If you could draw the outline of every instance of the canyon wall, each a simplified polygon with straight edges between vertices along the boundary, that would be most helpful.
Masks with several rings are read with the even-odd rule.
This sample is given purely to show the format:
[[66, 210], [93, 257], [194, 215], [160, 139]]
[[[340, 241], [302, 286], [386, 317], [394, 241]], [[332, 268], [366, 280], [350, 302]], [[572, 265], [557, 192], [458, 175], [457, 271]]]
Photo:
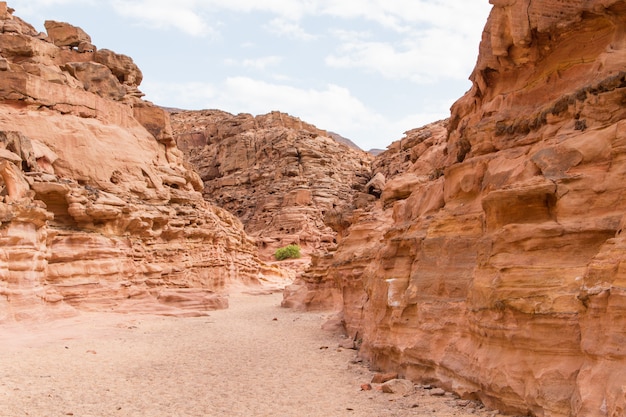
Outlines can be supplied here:
[[371, 175], [372, 155], [350, 147], [331, 138], [328, 133], [287, 114], [277, 112], [256, 116], [245, 114], [234, 115], [216, 110], [198, 111], [172, 111], [172, 125], [178, 146], [185, 154], [187, 160], [196, 167], [204, 183], [203, 193], [206, 199], [235, 214], [243, 223], [246, 231], [258, 242], [260, 252], [269, 261], [276, 248], [290, 244], [299, 244], [307, 255], [335, 248], [337, 241], [337, 229], [341, 227], [341, 217], [356, 208], [374, 200], [373, 196], [362, 192]]
[[316, 308], [325, 296], [333, 297], [332, 305], [339, 306], [349, 335], [360, 345], [360, 354], [378, 368], [397, 371], [408, 378], [439, 385], [467, 397], [475, 397], [502, 411], [537, 416], [623, 416], [626, 411], [626, 286], [624, 279], [626, 191], [626, 71], [626, 2], [606, 0], [492, 0], [493, 8], [484, 31], [471, 90], [454, 105], [445, 132], [436, 125], [412, 131], [375, 161], [375, 171], [386, 174], [387, 181], [379, 200], [370, 208], [356, 212], [335, 253], [317, 259], [300, 282], [300, 293], [308, 291], [309, 308]]
[[195, 314], [208, 309], [225, 307], [228, 301], [221, 294], [232, 283], [254, 283], [265, 275], [280, 274], [259, 261], [255, 244], [245, 233], [239, 220], [224, 210], [203, 201], [201, 179], [186, 163], [174, 140], [168, 113], [142, 99], [138, 87], [142, 79], [141, 72], [129, 57], [104, 49], [98, 50], [84, 31], [67, 23], [46, 21], [46, 35], [15, 16], [5, 2], [0, 2], [0, 242], [0, 321], [72, 314], [75, 308], [122, 311], [145, 311], [169, 314]]

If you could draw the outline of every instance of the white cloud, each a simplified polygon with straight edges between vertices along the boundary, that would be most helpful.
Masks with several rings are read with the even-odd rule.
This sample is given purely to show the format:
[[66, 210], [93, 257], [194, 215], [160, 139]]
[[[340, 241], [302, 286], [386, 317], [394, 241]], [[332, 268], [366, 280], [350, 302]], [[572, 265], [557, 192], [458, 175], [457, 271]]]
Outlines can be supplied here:
[[16, 8], [18, 12], [28, 10], [39, 8], [43, 8], [52, 6], [69, 4], [82, 5], [93, 5], [98, 2], [95, 0], [20, 0], [18, 4], [11, 1], [8, 2], [8, 6], [11, 7]]
[[376, 22], [385, 27], [401, 32], [405, 32], [414, 28], [418, 25], [425, 25], [429, 27], [446, 27], [450, 30], [466, 32], [472, 32], [479, 24], [481, 29], [484, 22], [484, 17], [491, 6], [486, 0], [395, 0], [391, 1], [385, 0], [346, 0], [342, 1], [328, 0], [317, 0], [315, 9], [317, 13], [347, 19], [364, 19]]
[[490, 6], [486, 1], [474, 0], [463, 2], [456, 0], [398, 0], [382, 2], [367, 1], [364, 6], [355, 11], [349, 9], [347, 2], [338, 2], [328, 5], [324, 12], [334, 15], [354, 18], [358, 13], [363, 18], [375, 21], [382, 25], [395, 30], [397, 37], [380, 37], [374, 40], [366, 38], [362, 34], [345, 31], [332, 31], [338, 42], [337, 49], [326, 57], [325, 62], [329, 67], [360, 69], [379, 74], [389, 79], [408, 80], [418, 83], [427, 83], [448, 79], [466, 79], [470, 73], [475, 62], [483, 26]]
[[245, 77], [230, 77], [225, 82], [221, 100], [229, 108], [238, 108], [251, 113], [266, 113], [273, 110], [285, 111], [297, 116], [308, 122], [313, 123], [323, 129], [348, 129], [360, 124], [382, 122], [383, 118], [367, 107], [350, 93], [348, 89], [332, 84], [321, 90], [313, 89], [302, 89], [287, 85], [270, 83]]
[[192, 36], [202, 36], [214, 33], [215, 30], [208, 25], [198, 9], [196, 0], [178, 0], [174, 2], [166, 0], [111, 0], [111, 5], [117, 13], [125, 17], [135, 19], [139, 22], [152, 28], [174, 28]]
[[307, 41], [314, 40], [316, 36], [306, 32], [301, 26], [296, 23], [292, 21], [286, 20], [282, 18], [275, 18], [270, 21], [265, 27], [268, 31], [277, 35], [299, 40]]
[[395, 43], [378, 41], [372, 41], [356, 39], [352, 41], [346, 40], [339, 45], [336, 52], [326, 57], [325, 61], [328, 66], [336, 68], [358, 68], [377, 73], [389, 79], [405, 79], [420, 83], [428, 83], [444, 79], [466, 79], [472, 69], [478, 49], [478, 41], [470, 48], [465, 38], [461, 35], [438, 29], [431, 29], [421, 32], [411, 32], [411, 36]]
[[255, 0], [198, 0], [198, 3], [208, 10], [214, 10], [219, 9], [240, 12], [265, 12], [280, 16], [292, 20], [298, 20], [308, 13], [314, 10], [317, 0], [265, 0], [261, 1]]
[[359, 41], [365, 41], [373, 38], [373, 34], [369, 31], [364, 31], [341, 29], [334, 28], [329, 30], [329, 34], [333, 37], [340, 42], [345, 43], [349, 43]]
[[266, 56], [268, 57], [263, 57], [255, 59], [244, 59], [242, 63], [244, 67], [256, 69], [261, 70], [278, 65], [283, 61], [282, 57], [276, 56]]
[[141, 84], [141, 89], [146, 95], [146, 99], [151, 101], [158, 105], [170, 107], [176, 107], [184, 109], [200, 109], [205, 107], [205, 105], [217, 95], [217, 89], [213, 84], [204, 82], [170, 83], [155, 82], [150, 80], [146, 80]]
[[[175, 2], [159, 0], [108, 0], [112, 2], [121, 2], [143, 7], [147, 10], [152, 9], [171, 10], [173, 5], [182, 12], [190, 12], [197, 15], [202, 11], [209, 13], [216, 13], [222, 11], [227, 11], [248, 13], [259, 12], [269, 13], [287, 20], [296, 21], [306, 16], [330, 16], [345, 19], [365, 19], [376, 22], [388, 28], [403, 31], [410, 25], [417, 23], [445, 22], [462, 18], [469, 22], [478, 16], [480, 20], [485, 8], [489, 7], [487, 0], [466, 0], [462, 2], [458, 0], [346, 0], [339, 1], [333, 0], [266, 0], [262, 1], [254, 0], [179, 0]], [[40, 2], [63, 1], [71, 1], [78, 2], [82, 0], [30, 0]]]
[[387, 28], [403, 33], [415, 29], [416, 25], [425, 25], [429, 27], [437, 27], [468, 34], [474, 34], [477, 27], [479, 35], [484, 23], [484, 17], [491, 6], [486, 0], [375, 0], [344, 0], [340, 1], [332, 0], [265, 0], [261, 2], [257, 0], [197, 0], [198, 7], [207, 10], [228, 10], [238, 12], [265, 12], [273, 14], [284, 20], [291, 21], [297, 21], [307, 16], [329, 16], [348, 20], [363, 19], [375, 22]]
[[[319, 0], [317, 11], [319, 14], [346, 19], [364, 19], [374, 21], [385, 27], [398, 31], [404, 31], [405, 27], [403, 21], [402, 15], [399, 17], [389, 12], [389, 7], [392, 7], [393, 1], [379, 1], [373, 0], [357, 1], [359, 0], [345, 1]], [[409, 7], [416, 7], [415, 3]]]
[[262, 70], [279, 65], [283, 60], [281, 56], [268, 56], [256, 58], [250, 58], [244, 59], [240, 61], [233, 59], [227, 59], [223, 62], [227, 65], [232, 66], [240, 66], [245, 68], [258, 70]]
[[35, 19], [28, 22], [37, 26], [40, 20], [43, 25], [43, 21], [50, 18], [43, 12], [47, 9], [52, 9], [56, 7], [67, 5], [83, 5], [92, 6], [97, 4], [97, 0], [18, 0], [20, 2], [8, 0], [8, 6], [15, 9], [15, 15], [16, 15], [26, 20]]
[[[174, 27], [188, 34], [199, 35], [211, 27], [208, 16], [223, 11], [240, 12], [244, 13], [263, 12], [278, 16], [280, 20], [296, 22], [306, 16], [330, 16], [345, 19], [364, 19], [376, 22], [386, 27], [403, 32], [418, 24], [433, 25], [463, 32], [474, 31], [477, 25], [482, 25], [484, 15], [490, 6], [486, 0], [466, 0], [462, 2], [458, 0], [329, 0], [243, 0], [178, 0], [173, 2], [169, 0], [104, 0], [120, 14], [154, 24], [158, 27]], [[48, 7], [58, 4], [103, 4], [94, 0], [21, 0], [19, 7], [31, 9]]]

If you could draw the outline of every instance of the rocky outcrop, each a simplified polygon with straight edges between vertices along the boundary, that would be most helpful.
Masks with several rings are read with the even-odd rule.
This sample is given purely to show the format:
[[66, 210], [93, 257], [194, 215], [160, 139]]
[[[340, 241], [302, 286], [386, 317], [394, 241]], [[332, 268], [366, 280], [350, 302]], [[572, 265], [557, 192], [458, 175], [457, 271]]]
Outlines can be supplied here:
[[239, 220], [224, 210], [205, 202], [201, 195], [202, 181], [184, 161], [182, 152], [175, 146], [167, 112], [140, 99], [141, 73], [130, 58], [110, 51], [77, 47], [91, 40], [83, 31], [65, 23], [47, 22], [48, 36], [36, 32], [32, 27], [13, 15], [5, 2], [0, 3], [0, 242], [0, 321], [71, 313], [73, 308], [123, 311], [134, 310], [172, 314], [195, 314], [200, 311], [227, 306], [227, 300], [221, 295], [231, 283], [253, 283], [275, 271], [260, 264], [254, 242], [245, 233]]
[[369, 210], [356, 215], [334, 254], [314, 267], [306, 299], [316, 306], [317, 286], [332, 294], [341, 307], [346, 330], [360, 346], [360, 354], [379, 368], [397, 371], [402, 377], [436, 384], [470, 398], [478, 398], [499, 410], [536, 416], [622, 416], [626, 410], [626, 356], [623, 348], [626, 302], [622, 266], [624, 262], [625, 164], [624, 134], [626, 78], [623, 68], [625, 53], [626, 1], [494, 1], [494, 6], [485, 29], [476, 67], [471, 77], [474, 87], [453, 106], [446, 132], [432, 126], [411, 132], [379, 158], [375, 170], [387, 176], [380, 200]]
[[377, 157], [373, 162], [374, 176], [362, 190], [375, 197], [362, 202], [358, 210], [337, 214], [334, 219], [340, 243], [336, 251], [313, 255], [311, 266], [291, 285], [285, 288], [282, 305], [293, 309], [346, 311], [353, 321], [362, 309], [367, 297], [363, 290], [362, 277], [365, 271], [375, 267], [385, 235], [397, 214], [393, 209], [394, 202], [401, 201], [404, 207], [419, 209], [424, 203], [431, 211], [440, 208], [442, 204], [439, 188], [433, 187], [434, 191], [420, 195], [416, 194], [412, 200], [406, 201], [416, 184], [426, 184], [439, 177], [445, 160], [443, 153], [446, 147], [447, 131], [447, 121], [441, 121], [407, 132], [402, 140], [392, 143], [386, 152]]
[[188, 161], [196, 167], [204, 183], [204, 195], [206, 199], [234, 213], [243, 223], [247, 232], [257, 240], [261, 252], [269, 260], [276, 248], [292, 243], [299, 244], [307, 254], [335, 247], [337, 238], [332, 217], [339, 213], [352, 212], [360, 203], [374, 197], [360, 192], [369, 179], [371, 156], [366, 153], [349, 147], [330, 138], [326, 132], [289, 115], [277, 112], [254, 117], [248, 114], [234, 115], [214, 110], [199, 111], [173, 111], [172, 122], [178, 147], [185, 152]]

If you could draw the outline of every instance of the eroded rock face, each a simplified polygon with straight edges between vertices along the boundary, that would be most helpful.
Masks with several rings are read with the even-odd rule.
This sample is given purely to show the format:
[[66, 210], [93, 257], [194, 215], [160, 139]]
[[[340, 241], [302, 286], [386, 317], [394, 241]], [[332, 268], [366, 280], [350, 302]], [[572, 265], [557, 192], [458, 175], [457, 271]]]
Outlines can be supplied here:
[[172, 114], [172, 122], [178, 146], [197, 169], [204, 181], [204, 197], [237, 215], [243, 223], [248, 233], [257, 239], [261, 251], [269, 259], [276, 248], [293, 243], [301, 245], [306, 253], [335, 247], [337, 238], [332, 219], [333, 213], [351, 212], [358, 205], [357, 196], [369, 179], [371, 156], [364, 152], [353, 149], [328, 137], [327, 133], [286, 114], [276, 112], [255, 117], [248, 114], [234, 115], [219, 111], [177, 111]]
[[271, 275], [278, 271], [263, 266], [259, 261], [255, 244], [245, 233], [239, 220], [227, 212], [203, 200], [201, 178], [183, 162], [183, 153], [175, 146], [168, 114], [163, 110], [139, 99], [136, 88], [141, 80], [140, 72], [129, 58], [110, 52], [79, 52], [75, 42], [89, 40], [85, 33], [66, 24], [46, 24], [51, 33], [46, 37], [13, 15], [4, 2], [0, 2], [0, 54], [5, 65], [0, 77], [0, 284], [0, 321], [71, 313], [74, 308], [101, 310], [161, 312], [168, 314], [193, 314], [228, 305], [222, 293], [232, 283], [254, 283], [265, 274]]
[[[622, 416], [626, 408], [626, 356], [624, 352], [626, 289], [623, 278], [625, 198], [624, 97], [626, 91], [625, 54], [626, 1], [495, 1], [485, 30], [471, 90], [453, 106], [446, 133], [430, 127], [411, 132], [382, 155], [374, 167], [387, 178], [380, 200], [368, 211], [357, 216], [325, 268], [312, 269], [320, 283], [338, 283], [331, 293], [340, 296], [347, 333], [361, 343], [361, 353], [378, 367], [399, 372], [404, 377], [436, 384], [467, 397], [477, 397], [499, 410], [538, 416]], [[316, 300], [315, 281], [311, 280], [309, 300]], [[363, 247], [356, 243], [360, 237], [374, 240]]]
[[[338, 231], [339, 250], [313, 256], [311, 267], [290, 286], [285, 289], [282, 306], [291, 308], [313, 310], [345, 310], [354, 328], [358, 328], [357, 319], [368, 296], [363, 289], [362, 277], [365, 271], [378, 267], [381, 247], [386, 238], [386, 233], [396, 219], [406, 212], [430, 213], [443, 207], [443, 182], [438, 179], [444, 170], [447, 133], [447, 121], [439, 121], [423, 127], [409, 131], [402, 140], [392, 143], [384, 153], [376, 157], [373, 163], [374, 174], [363, 190], [369, 198], [360, 200], [357, 210], [337, 214], [327, 221], [333, 221], [334, 229]], [[416, 184], [427, 185], [424, 193], [411, 193]]]

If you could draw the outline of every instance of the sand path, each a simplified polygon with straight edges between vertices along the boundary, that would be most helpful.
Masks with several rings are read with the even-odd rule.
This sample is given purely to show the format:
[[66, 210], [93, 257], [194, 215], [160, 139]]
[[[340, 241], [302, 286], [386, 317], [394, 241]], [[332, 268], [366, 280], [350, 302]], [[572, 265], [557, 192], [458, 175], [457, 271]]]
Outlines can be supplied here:
[[370, 381], [371, 373], [360, 364], [354, 362], [356, 351], [338, 348], [339, 338], [319, 328], [326, 315], [318, 313], [300, 313], [280, 308], [281, 294], [231, 296], [229, 310], [210, 312], [208, 317], [187, 318], [93, 313], [41, 325], [0, 326], [0, 417], [38, 416], [123, 417], [226, 416], [325, 417], [336, 416], [367, 417], [402, 416], [490, 416], [496, 413], [478, 409], [449, 395], [432, 397], [427, 390], [418, 389], [410, 395], [385, 394], [377, 390], [361, 391], [359, 386]]

